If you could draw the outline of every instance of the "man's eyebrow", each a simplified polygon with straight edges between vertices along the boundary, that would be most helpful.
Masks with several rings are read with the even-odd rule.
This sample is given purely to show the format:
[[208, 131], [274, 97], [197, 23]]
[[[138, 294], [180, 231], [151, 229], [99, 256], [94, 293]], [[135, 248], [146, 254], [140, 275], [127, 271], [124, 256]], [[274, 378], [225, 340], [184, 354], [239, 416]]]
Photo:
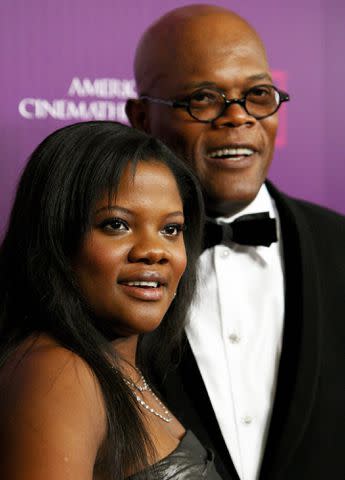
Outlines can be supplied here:
[[272, 81], [272, 78], [270, 74], [266, 72], [262, 73], [249, 76], [247, 79], [251, 81], [266, 80]]
[[[196, 82], [189, 82], [189, 83], [182, 86], [183, 90], [196, 89], [205, 88], [209, 87], [214, 88], [218, 88], [219, 90], [219, 86], [215, 82], [209, 81], [204, 81], [200, 82], [194, 81]], [[272, 81], [271, 75], [266, 72], [262, 72], [264, 73], [260, 73], [252, 75], [251, 75], [244, 80], [248, 81], [256, 81], [265, 80]]]
[[197, 89], [210, 87], [217, 88], [217, 84], [215, 82], [207, 81], [198, 82], [194, 81], [196, 82], [189, 82], [189, 83], [182, 86], [183, 90], [193, 89]]

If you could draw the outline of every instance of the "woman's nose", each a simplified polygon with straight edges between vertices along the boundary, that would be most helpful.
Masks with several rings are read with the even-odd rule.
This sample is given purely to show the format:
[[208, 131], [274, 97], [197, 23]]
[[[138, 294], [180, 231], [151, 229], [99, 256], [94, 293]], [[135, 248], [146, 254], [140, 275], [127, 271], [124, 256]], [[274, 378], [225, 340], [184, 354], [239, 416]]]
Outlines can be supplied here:
[[154, 263], [164, 264], [169, 261], [169, 253], [167, 249], [164, 245], [164, 239], [156, 235], [145, 235], [145, 237], [141, 236], [136, 240], [129, 252], [128, 256], [129, 262], [140, 262], [148, 264], [156, 264]]

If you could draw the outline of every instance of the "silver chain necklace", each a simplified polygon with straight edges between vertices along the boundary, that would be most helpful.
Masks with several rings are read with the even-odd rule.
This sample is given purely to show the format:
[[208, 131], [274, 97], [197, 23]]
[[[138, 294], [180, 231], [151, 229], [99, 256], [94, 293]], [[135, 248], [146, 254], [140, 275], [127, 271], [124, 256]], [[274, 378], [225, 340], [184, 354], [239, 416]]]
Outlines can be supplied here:
[[[148, 384], [142, 373], [139, 369], [135, 368], [140, 377], [142, 385], [139, 385], [125, 378], [123, 379], [127, 385], [131, 387], [134, 396], [138, 403], [151, 413], [155, 415], [162, 420], [168, 423], [172, 422], [172, 416], [168, 409], [167, 409], [152, 390]], [[150, 393], [155, 400], [162, 409], [164, 414], [160, 413], [151, 406], [144, 401], [134, 390], [138, 390], [141, 393], [146, 391]]]

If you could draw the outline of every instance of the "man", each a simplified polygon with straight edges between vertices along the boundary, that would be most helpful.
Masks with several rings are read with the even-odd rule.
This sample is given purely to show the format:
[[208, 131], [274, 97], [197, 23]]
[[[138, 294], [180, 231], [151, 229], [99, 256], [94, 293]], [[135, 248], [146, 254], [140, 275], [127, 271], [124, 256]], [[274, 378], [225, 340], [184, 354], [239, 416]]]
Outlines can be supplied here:
[[[194, 5], [170, 11], [147, 30], [138, 45], [135, 61], [135, 73], [139, 98], [128, 100], [127, 114], [133, 126], [144, 130], [163, 140], [194, 169], [203, 187], [209, 221], [205, 249], [200, 259], [200, 290], [186, 331], [188, 339], [181, 364], [176, 372], [169, 375], [162, 387], [171, 407], [202, 441], [217, 453], [219, 473], [226, 479], [257, 480], [313, 480], [345, 477], [345, 413], [344, 351], [345, 271], [344, 251], [345, 239], [345, 218], [316, 206], [287, 197], [266, 180], [273, 153], [278, 121], [276, 110], [289, 95], [274, 89], [264, 47], [257, 34], [247, 22], [232, 12], [216, 6]], [[254, 216], [254, 236], [264, 231], [260, 224], [266, 224], [268, 237], [257, 239], [235, 238], [236, 227], [248, 221], [248, 216], [239, 220], [227, 230], [218, 226], [243, 216], [266, 212], [258, 222]], [[221, 243], [214, 246], [216, 236]]]

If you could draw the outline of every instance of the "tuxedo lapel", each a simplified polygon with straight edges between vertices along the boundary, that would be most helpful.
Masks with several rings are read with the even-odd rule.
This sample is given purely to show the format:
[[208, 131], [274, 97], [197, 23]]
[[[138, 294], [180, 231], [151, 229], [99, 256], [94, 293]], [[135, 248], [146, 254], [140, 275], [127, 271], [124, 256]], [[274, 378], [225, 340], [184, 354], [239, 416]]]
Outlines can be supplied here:
[[261, 471], [261, 479], [271, 479], [283, 478], [282, 474], [302, 439], [309, 421], [315, 397], [320, 366], [320, 323], [319, 290], [318, 273], [315, 267], [315, 255], [311, 236], [294, 203], [268, 184], [269, 190], [276, 202], [280, 217], [284, 251], [285, 278], [286, 282], [285, 317], [282, 351], [275, 398], [269, 434]]
[[239, 480], [238, 476], [224, 441], [203, 381], [187, 338], [185, 338], [185, 342], [182, 359], [178, 368], [168, 376], [167, 380], [163, 385], [163, 389], [162, 393], [166, 396], [169, 406], [184, 425], [187, 428], [191, 429], [198, 437], [203, 445], [213, 450], [216, 454], [216, 464], [217, 470], [224, 480]]

